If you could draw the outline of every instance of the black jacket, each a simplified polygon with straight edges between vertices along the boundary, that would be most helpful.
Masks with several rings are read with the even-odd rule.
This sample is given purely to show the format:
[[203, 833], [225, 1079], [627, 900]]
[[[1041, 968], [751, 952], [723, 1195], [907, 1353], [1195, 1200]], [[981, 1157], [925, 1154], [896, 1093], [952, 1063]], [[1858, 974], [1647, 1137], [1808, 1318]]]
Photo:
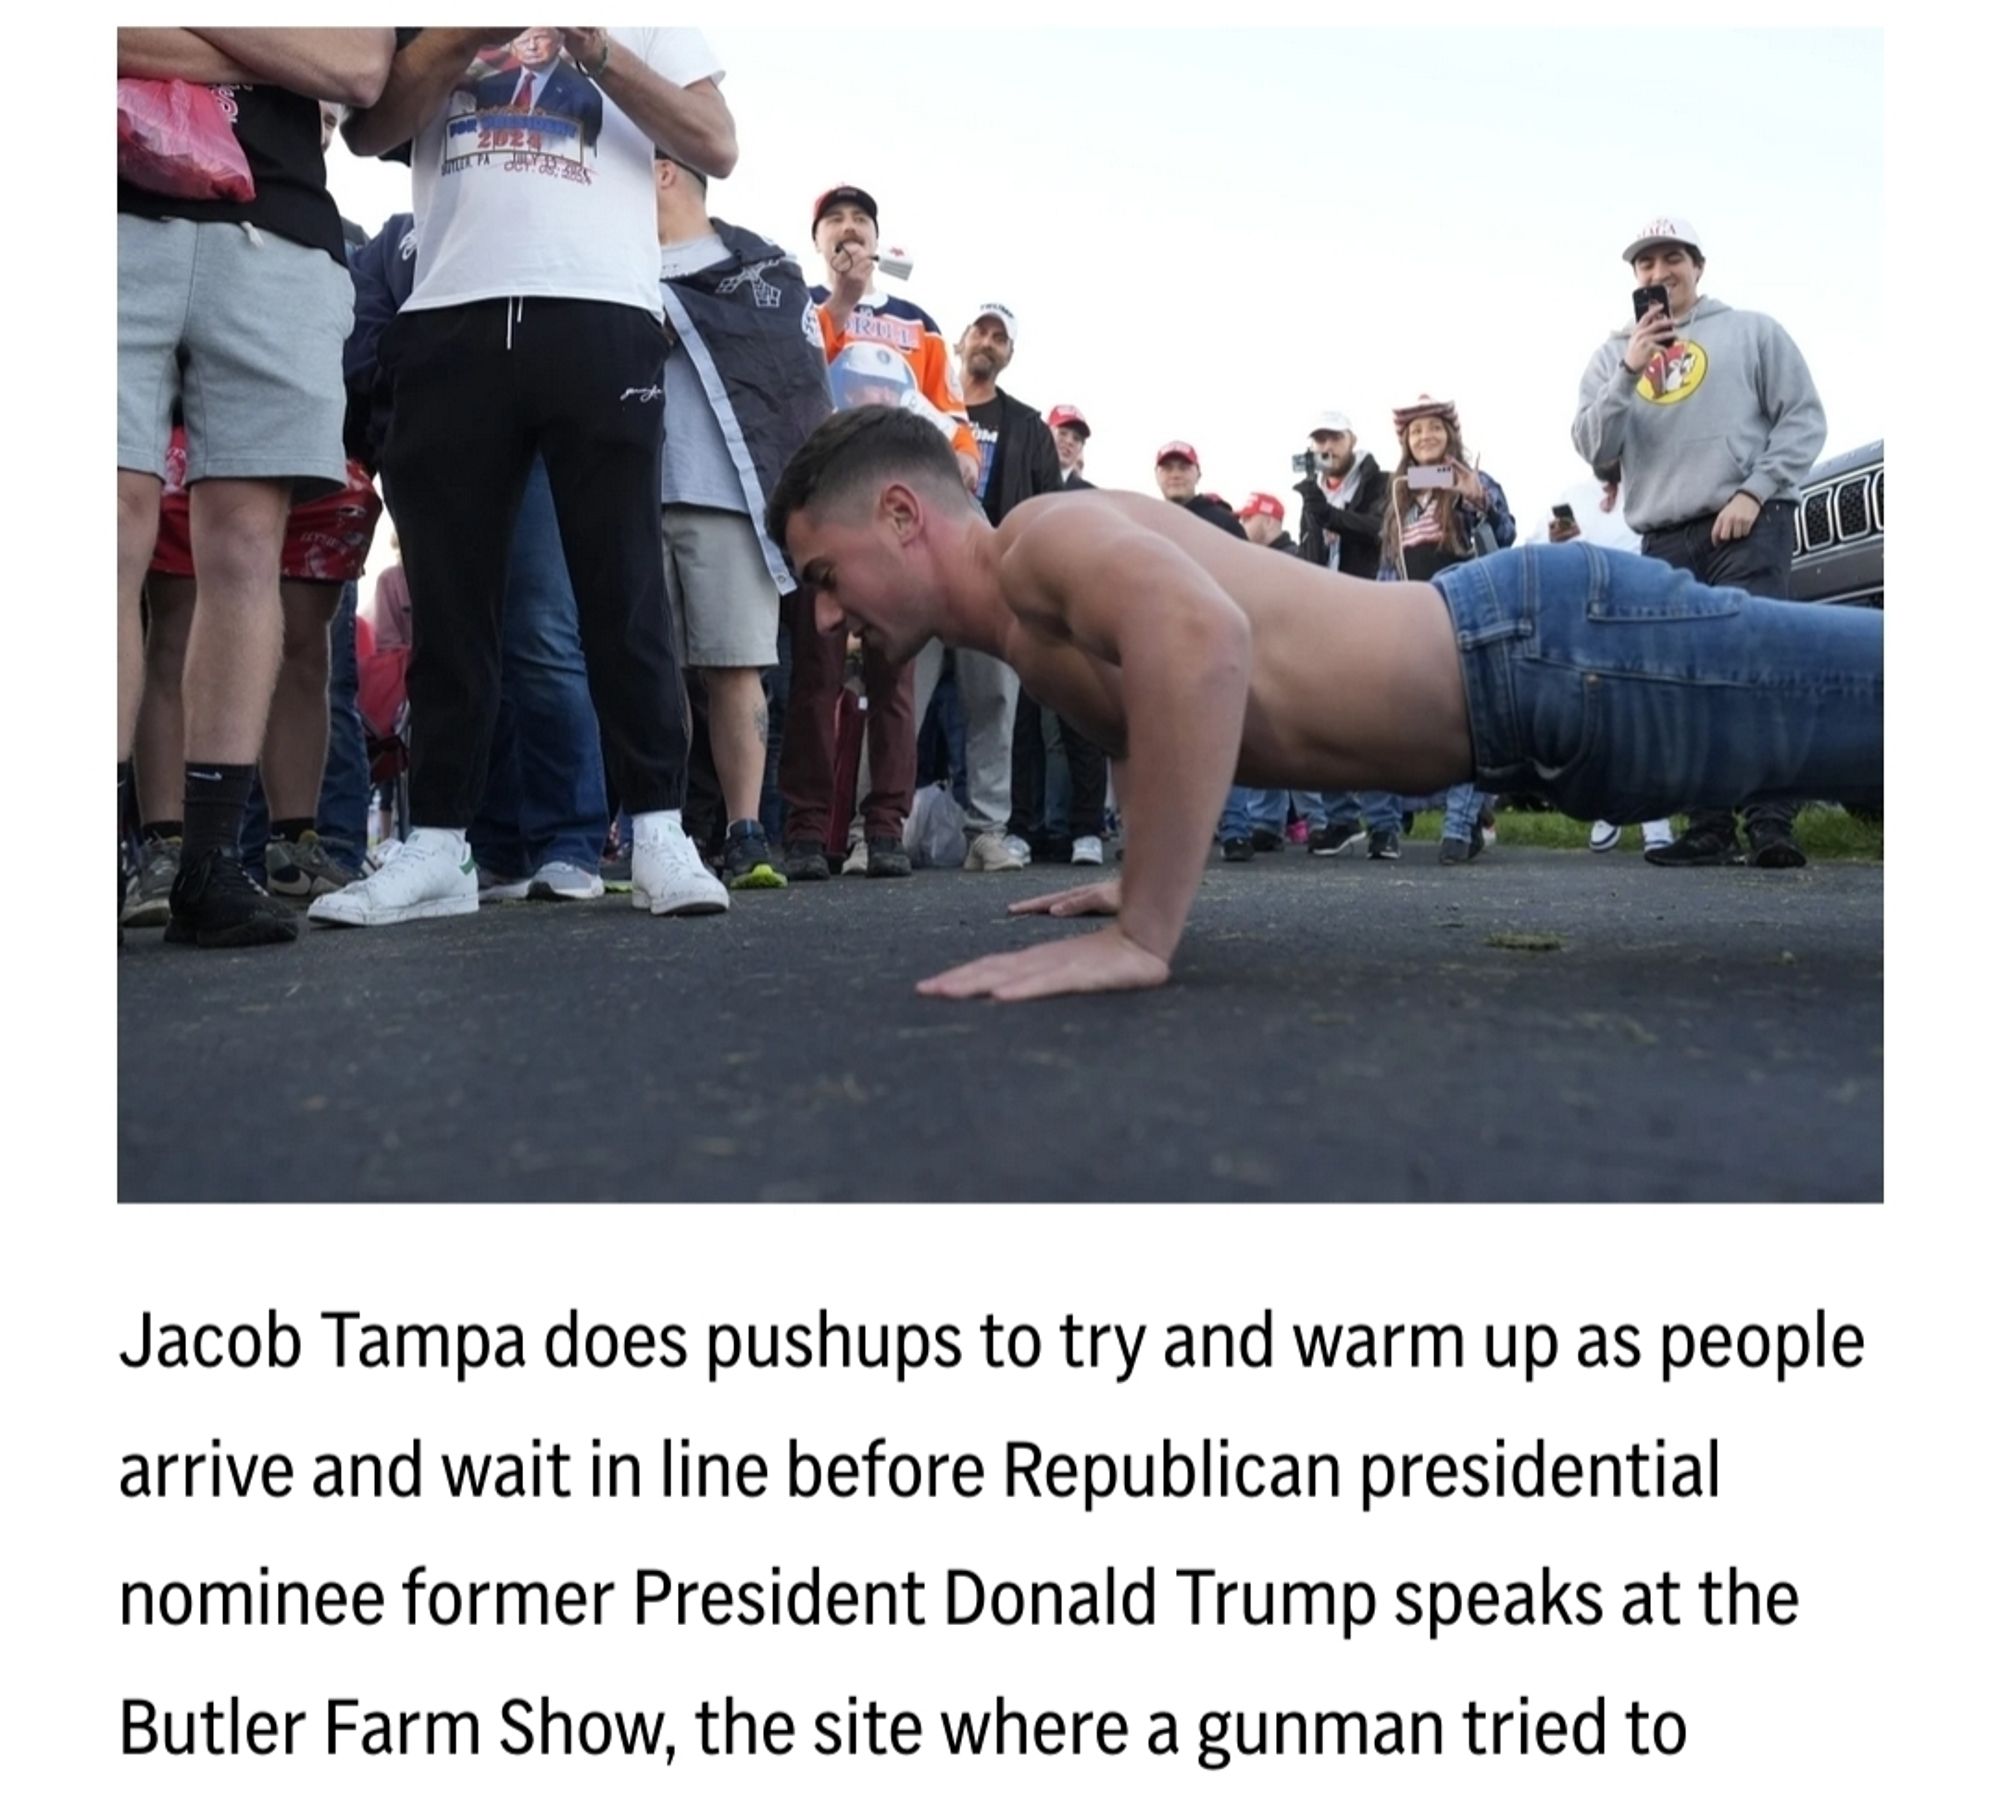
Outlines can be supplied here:
[[1247, 542], [1247, 534], [1230, 506], [1216, 494], [1200, 494], [1184, 502], [1183, 506], [1201, 519]]
[[[1008, 511], [1033, 497], [1064, 489], [1062, 472], [1051, 435], [1038, 412], [996, 387], [995, 401], [1000, 405], [1000, 428], [982, 501], [990, 522], [997, 526]], [[979, 426], [968, 405], [967, 416], [977, 435]]]
[[764, 523], [764, 505], [790, 458], [833, 409], [817, 317], [804, 276], [792, 256], [754, 233], [717, 219], [709, 223], [730, 256], [703, 270], [662, 282], [665, 319], [678, 341], [674, 356], [688, 356], [716, 417], [739, 477], [768, 570], [782, 593], [794, 588], [782, 551], [771, 542]]
[[1389, 479], [1370, 455], [1362, 455], [1352, 508], [1337, 508], [1329, 503], [1316, 476], [1308, 476], [1292, 488], [1303, 498], [1298, 553], [1316, 566], [1326, 567], [1328, 535], [1338, 536], [1338, 572], [1374, 581], [1380, 569], [1383, 517], [1389, 497]]
[[1083, 477], [1079, 469], [1066, 475], [1060, 488], [1066, 490], [1075, 490], [1096, 489], [1092, 483]]

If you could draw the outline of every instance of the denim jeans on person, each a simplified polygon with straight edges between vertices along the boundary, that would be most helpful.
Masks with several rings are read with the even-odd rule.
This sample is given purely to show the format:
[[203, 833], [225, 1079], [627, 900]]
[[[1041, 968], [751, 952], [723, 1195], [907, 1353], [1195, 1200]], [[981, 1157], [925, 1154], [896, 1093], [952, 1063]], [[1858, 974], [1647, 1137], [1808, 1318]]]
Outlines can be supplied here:
[[[329, 732], [323, 779], [316, 811], [316, 829], [323, 844], [356, 869], [361, 867], [368, 848], [368, 812], [372, 787], [365, 728], [359, 712], [355, 630], [358, 588], [352, 581], [342, 587], [339, 605], [331, 625], [328, 695]], [[247, 863], [260, 876], [269, 833], [268, 807], [259, 782], [253, 779], [241, 840]]]
[[1327, 792], [1320, 796], [1326, 825], [1362, 824], [1372, 831], [1401, 833], [1403, 804], [1400, 796], [1385, 791], [1370, 790], [1357, 792]]
[[[1764, 504], [1749, 535], [1720, 545], [1713, 540], [1714, 514], [1643, 536], [1642, 552], [1713, 586], [1729, 586], [1764, 598], [1787, 599], [1795, 544], [1796, 504], [1772, 500]], [[1691, 803], [1689, 834], [1708, 832], [1726, 840], [1734, 840], [1735, 813], [1722, 803]], [[1793, 800], [1744, 803], [1746, 825], [1765, 824], [1789, 837], [1799, 803]]]
[[1512, 550], [1449, 570], [1434, 581], [1453, 617], [1467, 699], [1475, 782], [1488, 793], [1538, 793], [1575, 818], [1630, 824], [1664, 816], [1689, 802], [1819, 798], [1861, 802], [1881, 798], [1883, 762], [1883, 623], [1874, 609], [1794, 604], [1709, 585], [1664, 563], [1574, 542]]
[[605, 773], [599, 729], [592, 703], [573, 593], [547, 471], [537, 456], [525, 486], [508, 557], [502, 611], [501, 696], [490, 750], [485, 791], [468, 836], [479, 865], [505, 878], [524, 878], [550, 862], [565, 862], [595, 874], [600, 865], [607, 822]]
[[1255, 831], [1262, 831], [1283, 839], [1290, 796], [1287, 790], [1243, 787], [1231, 786], [1225, 801], [1218, 836], [1225, 841], [1246, 839]]

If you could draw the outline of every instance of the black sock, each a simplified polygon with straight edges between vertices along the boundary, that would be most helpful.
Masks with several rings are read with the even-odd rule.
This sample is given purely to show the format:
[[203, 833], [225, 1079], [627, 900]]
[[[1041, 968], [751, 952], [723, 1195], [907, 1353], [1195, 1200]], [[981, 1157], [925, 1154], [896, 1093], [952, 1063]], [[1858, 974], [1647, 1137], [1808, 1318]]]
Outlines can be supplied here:
[[183, 822], [179, 819], [145, 822], [139, 830], [143, 842], [181, 838], [183, 831]]
[[316, 823], [312, 817], [295, 819], [274, 819], [271, 824], [270, 835], [272, 839], [296, 843], [305, 833], [314, 831]]
[[255, 764], [189, 763], [185, 766], [184, 799], [183, 866], [212, 850], [237, 848]]

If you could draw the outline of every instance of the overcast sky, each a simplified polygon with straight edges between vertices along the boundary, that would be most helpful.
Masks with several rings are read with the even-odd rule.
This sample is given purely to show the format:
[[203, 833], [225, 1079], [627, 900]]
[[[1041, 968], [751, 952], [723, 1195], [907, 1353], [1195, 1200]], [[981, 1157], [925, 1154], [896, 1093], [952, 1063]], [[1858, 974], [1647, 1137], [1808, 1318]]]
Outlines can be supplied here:
[[[1040, 409], [1075, 402], [1093, 423], [1088, 472], [1099, 483], [1147, 489], [1158, 444], [1186, 438], [1202, 452], [1205, 486], [1239, 503], [1251, 489], [1283, 491], [1314, 413], [1343, 407], [1378, 457], [1394, 450], [1389, 410], [1423, 391], [1457, 400], [1471, 449], [1507, 489], [1527, 534], [1558, 495], [1594, 495], [1567, 437], [1579, 378], [1595, 346], [1630, 310], [1631, 277], [1618, 255], [1642, 222], [1662, 212], [1690, 217], [1706, 238], [1708, 294], [1777, 317], [1803, 349], [1827, 406], [1830, 454], [1882, 435], [1882, 44], [1876, 31], [1301, 30], [920, 30], [903, 23], [891, 31], [710, 28], [743, 147], [737, 174], [712, 190], [711, 211], [810, 256], [810, 199], [835, 181], [859, 182], [878, 197], [884, 242], [908, 247], [917, 269], [898, 289], [933, 313], [953, 341], [980, 302], [1005, 301], [1021, 320], [1021, 344], [1002, 386]], [[330, 177], [344, 211], [370, 228], [409, 202], [405, 170], [351, 160], [338, 149]]]

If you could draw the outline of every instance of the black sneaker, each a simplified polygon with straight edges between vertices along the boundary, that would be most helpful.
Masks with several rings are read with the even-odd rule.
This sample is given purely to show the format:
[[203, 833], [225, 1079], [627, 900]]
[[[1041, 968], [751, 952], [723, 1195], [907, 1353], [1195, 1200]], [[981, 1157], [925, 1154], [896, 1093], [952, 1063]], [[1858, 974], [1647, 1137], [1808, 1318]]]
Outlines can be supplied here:
[[1376, 830], [1369, 834], [1367, 856], [1372, 860], [1384, 860], [1395, 861], [1400, 859], [1400, 838], [1397, 832], [1389, 830]]
[[1445, 865], [1458, 865], [1472, 862], [1476, 853], [1472, 844], [1468, 839], [1448, 838], [1441, 841], [1438, 862]]
[[871, 879], [902, 879], [912, 876], [912, 861], [899, 838], [870, 838], [867, 842], [867, 859], [866, 876]]
[[301, 923], [295, 915], [267, 894], [248, 875], [240, 851], [215, 848], [182, 865], [172, 887], [164, 942], [214, 948], [251, 946], [296, 941]]
[[1717, 867], [1740, 861], [1743, 853], [1732, 831], [1726, 835], [1703, 830], [1686, 832], [1666, 845], [1642, 852], [1646, 862], [1664, 867]]
[[1253, 828], [1251, 839], [1253, 850], [1259, 853], [1281, 852], [1286, 847], [1283, 835], [1265, 828]]
[[743, 890], [781, 889], [787, 886], [787, 877], [773, 865], [765, 832], [758, 821], [744, 821], [730, 827], [725, 842], [720, 873], [727, 887], [733, 891]]
[[1361, 823], [1342, 822], [1328, 825], [1312, 836], [1309, 842], [1310, 855], [1321, 857], [1337, 856], [1363, 841], [1367, 835]]
[[787, 844], [784, 855], [784, 873], [791, 882], [821, 882], [830, 880], [831, 872], [824, 846], [818, 842]]
[[1237, 863], [1246, 863], [1254, 860], [1255, 848], [1252, 840], [1247, 838], [1224, 839], [1222, 846], [1222, 854], [1224, 862]]
[[1790, 829], [1781, 823], [1751, 822], [1747, 826], [1749, 852], [1748, 861], [1752, 866], [1769, 869], [1803, 868], [1807, 862], [1806, 856], [1791, 835]]

